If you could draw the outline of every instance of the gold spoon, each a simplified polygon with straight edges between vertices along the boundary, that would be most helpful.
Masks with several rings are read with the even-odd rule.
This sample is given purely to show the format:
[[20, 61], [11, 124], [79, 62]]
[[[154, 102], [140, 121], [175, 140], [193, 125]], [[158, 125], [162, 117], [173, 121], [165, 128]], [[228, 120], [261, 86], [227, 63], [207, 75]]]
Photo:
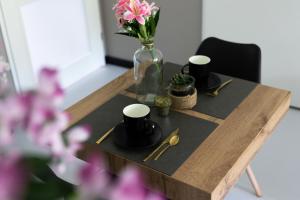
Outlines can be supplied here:
[[219, 91], [227, 85], [233, 81], [233, 79], [231, 79], [227, 81], [220, 85], [215, 91], [207, 93], [207, 95], [215, 97], [219, 95]]
[[158, 160], [160, 157], [169, 147], [174, 146], [178, 144], [180, 139], [179, 135], [175, 135], [173, 136], [172, 136], [168, 142], [167, 146], [156, 156], [154, 160]]

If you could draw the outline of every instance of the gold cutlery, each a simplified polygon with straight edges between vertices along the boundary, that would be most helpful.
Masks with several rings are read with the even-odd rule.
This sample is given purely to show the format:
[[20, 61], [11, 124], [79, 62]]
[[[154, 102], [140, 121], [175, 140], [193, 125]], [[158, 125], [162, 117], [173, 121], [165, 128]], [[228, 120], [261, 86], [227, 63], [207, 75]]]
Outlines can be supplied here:
[[158, 160], [163, 153], [166, 152], [167, 149], [178, 144], [180, 139], [179, 135], [175, 135], [171, 137], [166, 147], [160, 152], [159, 153], [155, 158], [154, 160]]
[[109, 135], [114, 129], [114, 127], [110, 129], [102, 136], [96, 141], [96, 144], [100, 144], [103, 140], [105, 140], [108, 135], [109, 137]]
[[164, 140], [163, 141], [157, 148], [144, 159], [143, 162], [146, 162], [147, 161], [155, 155], [164, 145], [169, 143], [170, 139], [175, 135], [178, 135], [179, 129], [178, 127], [177, 129], [172, 132], [171, 133], [168, 137]]
[[231, 79], [221, 84], [217, 89], [212, 92], [205, 93], [207, 94], [207, 95], [215, 97], [219, 95], [219, 91], [225, 87], [227, 85], [233, 81], [233, 79]]

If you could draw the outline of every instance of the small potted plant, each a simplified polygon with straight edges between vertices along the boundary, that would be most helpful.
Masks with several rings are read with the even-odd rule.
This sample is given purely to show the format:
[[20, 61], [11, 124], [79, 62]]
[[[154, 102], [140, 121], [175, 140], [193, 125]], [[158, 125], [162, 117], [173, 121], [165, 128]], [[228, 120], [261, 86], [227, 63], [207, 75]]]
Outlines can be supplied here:
[[177, 96], [184, 96], [191, 95], [194, 93], [195, 87], [195, 80], [193, 76], [188, 75], [179, 73], [174, 75], [171, 80], [170, 89], [171, 94]]
[[169, 115], [169, 111], [172, 103], [171, 98], [168, 96], [157, 96], [155, 99], [155, 106], [156, 106], [158, 110], [158, 114], [161, 116], [165, 117]]
[[172, 101], [172, 108], [177, 109], [190, 109], [196, 105], [197, 101], [197, 91], [195, 87], [195, 78], [192, 76], [186, 74], [178, 73], [180, 74], [175, 74], [172, 78], [170, 82], [169, 93], [169, 95]]

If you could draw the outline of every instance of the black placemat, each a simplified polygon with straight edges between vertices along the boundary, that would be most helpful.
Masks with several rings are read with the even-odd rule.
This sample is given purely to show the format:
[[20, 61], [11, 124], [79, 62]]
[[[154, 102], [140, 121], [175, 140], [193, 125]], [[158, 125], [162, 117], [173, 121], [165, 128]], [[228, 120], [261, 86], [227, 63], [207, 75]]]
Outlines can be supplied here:
[[[221, 90], [218, 96], [214, 97], [208, 96], [203, 93], [199, 93], [198, 96], [197, 104], [192, 110], [206, 114], [215, 117], [219, 118], [224, 119], [248, 96], [257, 85], [257, 83], [252, 82], [219, 74], [217, 74], [221, 79], [222, 83], [230, 79], [234, 79], [231, 83]], [[173, 75], [180, 72], [182, 66], [176, 64], [170, 63], [166, 63], [164, 66], [164, 80], [169, 81]], [[135, 91], [133, 86], [127, 89], [132, 92], [136, 92]]]
[[[171, 112], [169, 116], [164, 118], [157, 115], [156, 110], [151, 109], [151, 119], [156, 122], [161, 126], [163, 133], [163, 139], [167, 137], [171, 132], [177, 128], [180, 128], [180, 143], [176, 146], [170, 149], [157, 161], [141, 162], [145, 157], [155, 149], [155, 147], [149, 149], [136, 151], [123, 149], [116, 146], [113, 142], [113, 138], [110, 136], [99, 145], [99, 149], [121, 156], [127, 159], [135, 161], [171, 176], [181, 165], [210, 134], [218, 125], [208, 121], [189, 116], [176, 112]], [[97, 109], [82, 120], [78, 124], [89, 124], [92, 126], [93, 132], [92, 136], [89, 141], [89, 142], [94, 144], [99, 137], [122, 120], [122, 111], [124, 106], [135, 103], [134, 99], [122, 95], [118, 95], [108, 102]]]

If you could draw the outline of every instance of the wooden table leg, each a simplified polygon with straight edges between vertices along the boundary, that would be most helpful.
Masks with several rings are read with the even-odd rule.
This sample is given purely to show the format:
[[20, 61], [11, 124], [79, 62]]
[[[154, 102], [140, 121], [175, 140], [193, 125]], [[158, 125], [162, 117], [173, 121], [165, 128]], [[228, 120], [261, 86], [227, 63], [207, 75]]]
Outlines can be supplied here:
[[252, 185], [255, 191], [257, 197], [262, 197], [262, 193], [261, 189], [259, 185], [252, 169], [250, 165], [248, 165], [246, 169], [247, 174]]

